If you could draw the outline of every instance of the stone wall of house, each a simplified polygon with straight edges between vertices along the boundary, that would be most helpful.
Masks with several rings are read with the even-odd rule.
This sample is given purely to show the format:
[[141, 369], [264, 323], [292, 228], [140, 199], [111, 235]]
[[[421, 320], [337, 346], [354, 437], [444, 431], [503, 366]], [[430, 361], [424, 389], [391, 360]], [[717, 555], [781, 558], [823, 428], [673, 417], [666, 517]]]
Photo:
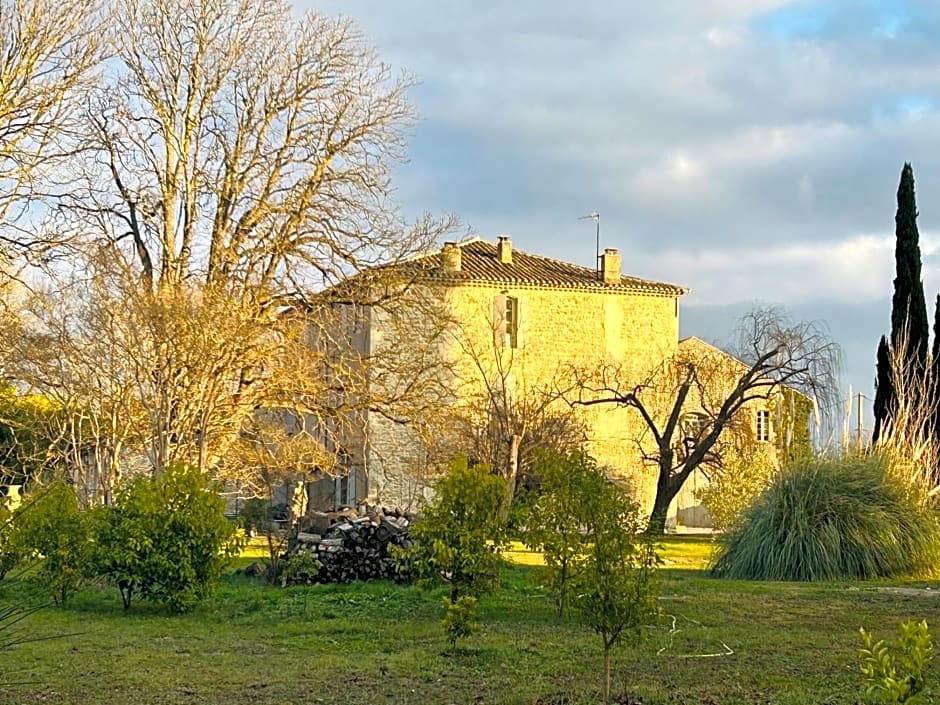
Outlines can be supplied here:
[[447, 349], [452, 340], [450, 320], [451, 314], [445, 307], [445, 296], [442, 290], [415, 286], [392, 307], [372, 310], [369, 315], [369, 333], [365, 345], [372, 395], [377, 404], [366, 415], [362, 436], [356, 439], [355, 456], [360, 459], [364, 499], [369, 502], [410, 511], [417, 508], [422, 498], [428, 498], [436, 475], [454, 455], [447, 439], [448, 410], [455, 400], [453, 376], [447, 360]]
[[[502, 368], [513, 393], [522, 395], [540, 387], [569, 387], [572, 369], [590, 373], [606, 362], [623, 366], [621, 378], [631, 389], [676, 349], [678, 338], [677, 300], [671, 296], [634, 293], [619, 289], [599, 290], [469, 285], [448, 288], [442, 295], [454, 320], [454, 329], [441, 348], [452, 381], [454, 410], [468, 404], [483, 391], [483, 374], [493, 377]], [[431, 477], [436, 466], [426, 458], [436, 439], [420, 439], [410, 428], [378, 418], [370, 419], [369, 496], [376, 501], [405, 506], [425, 490], [422, 483]], [[589, 432], [589, 452], [616, 477], [631, 485], [645, 512], [651, 507], [655, 490], [655, 472], [643, 465], [637, 444], [643, 440], [644, 428], [636, 413], [607, 404], [579, 409]], [[506, 296], [518, 301], [518, 327], [514, 348], [507, 344], [502, 326]], [[447, 446], [446, 430], [442, 430], [438, 442]]]
[[[475, 286], [455, 289], [450, 292], [451, 307], [465, 323], [462, 332], [465, 338], [473, 341], [492, 358], [503, 355], [503, 367], [511, 369], [514, 383], [519, 392], [545, 385], [565, 388], [571, 385], [573, 370], [588, 375], [606, 362], [622, 366], [619, 378], [630, 389], [675, 351], [678, 339], [678, 306], [675, 297], [642, 294], [612, 289], [608, 291], [488, 287]], [[651, 508], [655, 490], [655, 474], [643, 464], [637, 443], [644, 439], [644, 427], [636, 412], [606, 404], [581, 408], [580, 413], [588, 430], [589, 452], [616, 477], [630, 484], [644, 511]], [[518, 348], [502, 347], [500, 336], [493, 342], [494, 324], [500, 321], [492, 301], [507, 295], [518, 300], [519, 312]], [[479, 383], [480, 373], [465, 358], [461, 377], [471, 388]]]
[[436, 468], [430, 461], [428, 444], [415, 429], [408, 425], [397, 423], [378, 414], [370, 414], [367, 434], [369, 446], [368, 453], [368, 464], [365, 470], [367, 481], [367, 501], [391, 508], [398, 508], [409, 512], [418, 509], [422, 500], [430, 498]]
[[[363, 415], [362, 428], [346, 440], [350, 463], [358, 469], [357, 498], [410, 510], [430, 494], [429, 487], [456, 451], [455, 420], [469, 416], [472, 405], [484, 392], [483, 376], [493, 379], [503, 371], [511, 394], [521, 396], [541, 387], [569, 388], [574, 370], [589, 374], [606, 362], [622, 366], [618, 377], [625, 390], [643, 382], [669, 358], [679, 353], [697, 359], [719, 384], [713, 385], [715, 400], [726, 395], [744, 367], [735, 359], [695, 338], [678, 343], [678, 301], [672, 296], [630, 292], [616, 288], [583, 289], [548, 287], [511, 287], [475, 284], [416, 290], [415, 295], [422, 304], [405, 316], [367, 310], [347, 319], [356, 348], [375, 360], [391, 354], [407, 360], [410, 351], [420, 352], [429, 334], [438, 332], [446, 324], [447, 334], [438, 337], [435, 350], [440, 359], [439, 382], [447, 391], [436, 403], [417, 413], [421, 429], [373, 411]], [[590, 453], [615, 477], [631, 487], [644, 512], [650, 511], [655, 494], [657, 470], [651, 463], [644, 463], [641, 447], [652, 451], [649, 434], [636, 411], [607, 404], [576, 408], [587, 429]], [[707, 475], [699, 469], [687, 482], [669, 509], [668, 523], [689, 526], [710, 526], [710, 518], [695, 494], [708, 483]], [[644, 392], [644, 399], [653, 410], [671, 404], [677, 380], [660, 379], [661, 399], [652, 391]], [[749, 403], [742, 411], [741, 425], [755, 437], [757, 411], [774, 406], [762, 400]], [[518, 321], [516, 335], [507, 337], [503, 328], [507, 297], [516, 301]], [[409, 373], [406, 364], [400, 374], [382, 375], [385, 383], [395, 386]], [[691, 410], [707, 400], [698, 399], [694, 392], [685, 406]], [[567, 410], [566, 401], [554, 402]]]

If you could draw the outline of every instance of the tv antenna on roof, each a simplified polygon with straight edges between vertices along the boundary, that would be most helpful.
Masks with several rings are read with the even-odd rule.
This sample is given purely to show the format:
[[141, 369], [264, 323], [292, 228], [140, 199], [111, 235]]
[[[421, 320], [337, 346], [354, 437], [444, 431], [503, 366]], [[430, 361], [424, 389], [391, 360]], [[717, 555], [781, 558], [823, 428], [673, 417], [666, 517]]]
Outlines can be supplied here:
[[589, 219], [594, 221], [596, 228], [596, 257], [595, 264], [596, 270], [599, 276], [601, 269], [601, 258], [599, 244], [600, 214], [595, 211], [594, 211], [577, 219], [581, 220]]

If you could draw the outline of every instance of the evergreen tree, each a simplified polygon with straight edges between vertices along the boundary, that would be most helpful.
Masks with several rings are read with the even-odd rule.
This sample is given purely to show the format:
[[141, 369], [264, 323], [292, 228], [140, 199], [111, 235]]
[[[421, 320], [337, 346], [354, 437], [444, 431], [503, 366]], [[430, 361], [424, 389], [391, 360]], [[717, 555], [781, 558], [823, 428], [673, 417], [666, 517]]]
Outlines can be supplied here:
[[910, 163], [904, 163], [897, 195], [896, 234], [896, 245], [895, 254], [897, 275], [895, 279], [891, 321], [892, 347], [896, 348], [903, 331], [907, 327], [909, 354], [918, 362], [920, 371], [924, 369], [929, 348], [929, 325], [921, 276], [921, 255], [919, 245], [919, 236], [916, 220], [918, 214], [916, 207], [913, 172]]
[[881, 434], [883, 425], [888, 416], [889, 407], [893, 405], [894, 391], [890, 370], [889, 349], [887, 338], [883, 335], [880, 340], [877, 352], [877, 358], [875, 386], [875, 395], [873, 406], [875, 420], [872, 441], [873, 446], [877, 442]]
[[[897, 196], [895, 260], [896, 264], [891, 319], [890, 349], [898, 350], [902, 337], [906, 335], [907, 343], [905, 352], [909, 359], [903, 361], [903, 367], [915, 374], [923, 375], [926, 370], [930, 346], [929, 335], [929, 325], [921, 275], [921, 261], [913, 171], [910, 163], [905, 163], [901, 173]], [[874, 409], [875, 423], [873, 442], [877, 440], [894, 405], [895, 390], [890, 378], [888, 343], [883, 339], [879, 345], [877, 362], [876, 397]]]

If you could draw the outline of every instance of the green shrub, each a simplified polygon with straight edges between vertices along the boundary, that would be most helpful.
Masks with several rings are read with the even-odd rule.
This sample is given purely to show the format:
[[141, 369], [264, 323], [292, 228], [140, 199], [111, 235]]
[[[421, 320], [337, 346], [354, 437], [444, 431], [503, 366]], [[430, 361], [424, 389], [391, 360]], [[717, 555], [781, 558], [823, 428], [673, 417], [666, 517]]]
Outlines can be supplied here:
[[466, 595], [458, 598], [456, 602], [451, 602], [448, 598], [444, 598], [445, 615], [441, 622], [448, 640], [451, 650], [455, 650], [458, 639], [471, 636], [475, 628], [473, 621], [478, 600], [474, 597]]
[[146, 599], [164, 604], [176, 611], [185, 611], [209, 594], [229, 559], [236, 556], [244, 542], [239, 528], [224, 517], [224, 501], [210, 486], [204, 475], [194, 468], [176, 465], [168, 468], [162, 478], [137, 477], [120, 489], [115, 508], [108, 509], [97, 523], [99, 527], [99, 547], [96, 563], [98, 571], [119, 588], [125, 607], [130, 607], [135, 592]]
[[506, 524], [502, 516], [502, 509], [506, 500], [505, 482], [483, 465], [469, 466], [465, 458], [458, 458], [435, 486], [435, 499], [423, 507], [419, 518], [410, 529], [416, 544], [398, 556], [403, 567], [425, 581], [447, 580], [451, 587], [450, 601], [455, 604], [462, 593], [478, 594], [495, 584], [501, 562], [501, 551], [506, 544]]
[[583, 619], [602, 639], [604, 664], [603, 687], [605, 705], [610, 702], [610, 659], [612, 647], [627, 637], [640, 638], [641, 628], [659, 613], [658, 597], [659, 587], [657, 572], [659, 559], [649, 534], [641, 534], [639, 508], [623, 490], [605, 479], [599, 470], [595, 469], [588, 477], [590, 500], [582, 507], [585, 537], [584, 549], [573, 557], [574, 605]]
[[4, 578], [9, 571], [13, 569], [19, 560], [18, 550], [14, 540], [13, 512], [10, 508], [6, 497], [0, 497], [0, 581]]
[[903, 482], [890, 472], [885, 458], [879, 454], [856, 455], [808, 460], [778, 474], [770, 486], [747, 511], [741, 524], [730, 533], [712, 568], [714, 575], [728, 578], [803, 581], [902, 576], [930, 572], [940, 555], [940, 528], [935, 513], [925, 507]]
[[709, 483], [703, 488], [695, 492], [695, 496], [709, 512], [712, 518], [714, 529], [725, 532], [729, 531], [741, 520], [745, 511], [770, 484], [774, 471], [774, 465], [771, 456], [774, 452], [768, 444], [758, 444], [741, 451], [732, 451], [724, 458], [721, 466], [709, 470]]
[[536, 459], [534, 471], [542, 480], [541, 492], [527, 516], [525, 529], [522, 533], [523, 543], [533, 550], [541, 551], [546, 566], [547, 584], [556, 599], [558, 614], [562, 615], [570, 597], [573, 566], [575, 559], [583, 553], [585, 545], [585, 513], [593, 502], [599, 486], [606, 485], [607, 481], [598, 471], [594, 460], [580, 450], [566, 455], [554, 452], [542, 453]]
[[6, 551], [12, 554], [12, 561], [39, 559], [38, 579], [50, 592], [54, 602], [64, 604], [88, 573], [90, 560], [93, 553], [93, 540], [88, 519], [80, 509], [74, 488], [63, 482], [59, 481], [38, 490], [12, 514], [12, 531]]
[[931, 688], [927, 682], [925, 672], [933, 656], [933, 641], [925, 621], [917, 622], [911, 620], [900, 624], [901, 635], [897, 640], [888, 642], [881, 640], [874, 642], [872, 636], [862, 628], [859, 633], [864, 647], [859, 649], [860, 669], [865, 681], [865, 696], [868, 703], [890, 705], [915, 705], [931, 702]]

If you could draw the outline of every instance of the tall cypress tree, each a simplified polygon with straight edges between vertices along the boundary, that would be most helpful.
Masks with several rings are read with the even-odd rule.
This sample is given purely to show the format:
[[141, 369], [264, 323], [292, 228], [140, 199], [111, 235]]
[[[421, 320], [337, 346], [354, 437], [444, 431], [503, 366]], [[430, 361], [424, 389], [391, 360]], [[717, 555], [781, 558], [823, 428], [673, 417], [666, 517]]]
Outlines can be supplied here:
[[913, 172], [910, 163], [904, 163], [897, 195], [896, 232], [896, 246], [895, 250], [896, 270], [891, 320], [892, 326], [891, 347], [896, 348], [903, 330], [907, 327], [910, 361], [918, 363], [920, 372], [924, 370], [930, 346], [929, 335], [929, 324], [921, 275], [921, 254], [919, 244], [919, 235], [916, 220], [918, 214], [916, 207]]
[[[890, 350], [897, 351], [903, 334], [907, 335], [906, 359], [902, 362], [909, 373], [924, 377], [930, 348], [928, 319], [921, 275], [921, 261], [913, 171], [910, 163], [905, 163], [901, 173], [897, 196], [895, 261], [896, 273], [892, 305]], [[872, 442], [877, 441], [886, 420], [895, 404], [895, 390], [890, 378], [889, 351], [883, 338], [878, 350], [877, 365], [875, 415], [875, 431]]]
[[875, 419], [872, 440], [873, 445], [877, 442], [883, 430], [883, 425], [889, 415], [889, 409], [893, 404], [895, 394], [890, 369], [889, 348], [886, 336], [882, 335], [878, 346], [876, 367], [877, 375], [875, 381], [875, 395], [873, 405], [873, 410]]

